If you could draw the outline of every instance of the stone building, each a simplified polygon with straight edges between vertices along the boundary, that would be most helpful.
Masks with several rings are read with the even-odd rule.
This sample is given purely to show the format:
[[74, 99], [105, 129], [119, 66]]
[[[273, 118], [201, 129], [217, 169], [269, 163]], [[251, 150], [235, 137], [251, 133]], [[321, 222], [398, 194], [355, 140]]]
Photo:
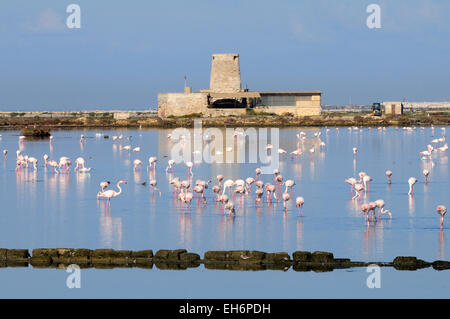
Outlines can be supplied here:
[[203, 89], [193, 93], [191, 88], [185, 85], [184, 93], [158, 93], [158, 115], [162, 117], [194, 115], [206, 117], [216, 116], [239, 115], [245, 114], [250, 110], [256, 113], [274, 113], [280, 115], [290, 114], [296, 116], [319, 115], [321, 111], [321, 91], [304, 92], [300, 91], [250, 91], [242, 89], [239, 59], [239, 54], [212, 54], [210, 85], [209, 89]]

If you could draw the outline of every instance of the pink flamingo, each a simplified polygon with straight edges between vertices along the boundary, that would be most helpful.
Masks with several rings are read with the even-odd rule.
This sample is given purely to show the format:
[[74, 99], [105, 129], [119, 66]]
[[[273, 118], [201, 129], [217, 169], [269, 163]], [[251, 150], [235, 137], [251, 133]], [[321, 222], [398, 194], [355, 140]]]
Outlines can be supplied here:
[[425, 178], [425, 184], [428, 184], [428, 177], [430, 173], [430, 171], [426, 169], [424, 169], [423, 172], [423, 174]]
[[256, 195], [257, 197], [255, 201], [255, 203], [259, 203], [262, 202], [263, 193], [264, 193], [263, 189], [262, 188], [258, 188], [256, 191]]
[[49, 156], [46, 154], [44, 154], [43, 158], [44, 160], [45, 168], [47, 168], [48, 160]]
[[193, 176], [192, 170], [193, 166], [193, 162], [189, 162], [191, 161], [185, 163], [185, 164], [187, 168], [187, 175], [189, 176]]
[[259, 177], [262, 172], [263, 171], [259, 168], [258, 168], [255, 170], [256, 174], [255, 180], [257, 180], [255, 181], [259, 180]]
[[296, 207], [298, 207], [299, 213], [299, 215], [302, 215], [302, 207], [304, 203], [304, 198], [300, 196], [296, 198]]
[[389, 218], [392, 219], [392, 215], [390, 211], [384, 209], [385, 205], [385, 204], [384, 200], [380, 199], [375, 201], [375, 206], [378, 207], [378, 217], [381, 218], [380, 213], [383, 214], [387, 214], [391, 217]]
[[228, 211], [229, 215], [235, 215], [235, 211], [234, 204], [233, 202], [227, 202], [225, 206], [224, 207], [225, 210]]
[[414, 186], [417, 182], [417, 178], [413, 177], [411, 177], [408, 179], [409, 189], [408, 195], [410, 195], [414, 196]]
[[152, 193], [153, 195], [155, 190], [156, 190], [160, 193], [159, 194], [161, 198], [161, 191], [160, 191], [158, 187], [157, 189], [157, 181], [155, 179], [151, 179], [149, 183], [152, 188]]
[[353, 191], [354, 187], [357, 183], [357, 180], [354, 178], [352, 177], [345, 180], [345, 182], [349, 184], [350, 184], [351, 188], [351, 196], [353, 199]]
[[440, 226], [442, 230], [444, 222], [444, 217], [446, 213], [447, 210], [445, 206], [441, 205], [440, 204], [437, 208], [437, 212], [440, 216], [441, 217], [440, 220]]
[[173, 172], [173, 166], [175, 163], [175, 161], [173, 160], [169, 160], [168, 162], [168, 166], [166, 168], [166, 172]]
[[152, 171], [155, 170], [156, 167], [157, 157], [151, 157], [147, 160], [149, 161], [149, 165], [147, 167], [147, 174], [149, 169]]
[[391, 177], [393, 173], [391, 172], [393, 171], [387, 170], [389, 171], [385, 171], [387, 172], [385, 173], [388, 179], [388, 184], [391, 184]]
[[360, 197], [360, 192], [364, 190], [364, 186], [363, 185], [358, 183], [354, 185], [355, 193], [356, 193], [354, 197], [352, 198], [353, 200]]
[[85, 166], [85, 159], [81, 157], [78, 157], [76, 160], [76, 165], [74, 169], [74, 171], [78, 170], [78, 169], [86, 167]]
[[120, 180], [117, 184], [118, 191], [112, 190], [107, 190], [103, 192], [102, 192], [100, 196], [107, 199], [108, 206], [110, 206], [110, 199], [119, 196], [122, 192], [122, 188], [119, 186], [122, 184], [126, 184], [127, 182], [123, 180]]
[[133, 170], [136, 171], [139, 166], [140, 171], [141, 169], [142, 171], [142, 161], [138, 159], [135, 159], [133, 162]]
[[287, 211], [287, 204], [290, 198], [290, 197], [289, 193], [286, 192], [282, 194], [283, 204], [283, 206], [285, 210], [286, 213]]

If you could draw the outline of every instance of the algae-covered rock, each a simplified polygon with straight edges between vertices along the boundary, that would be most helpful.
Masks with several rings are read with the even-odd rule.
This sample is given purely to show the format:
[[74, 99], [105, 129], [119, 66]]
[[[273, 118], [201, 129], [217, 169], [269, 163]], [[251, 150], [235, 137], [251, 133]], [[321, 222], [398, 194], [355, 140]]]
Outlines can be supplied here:
[[146, 258], [150, 259], [153, 258], [153, 250], [142, 250], [134, 252], [132, 254], [133, 259], [134, 258]]
[[293, 258], [294, 262], [310, 262], [312, 258], [312, 256], [311, 252], [303, 251], [297, 251], [293, 253]]
[[393, 264], [395, 269], [400, 270], [415, 270], [423, 268], [430, 266], [430, 263], [428, 263], [415, 257], [409, 256], [399, 256], [394, 259]]
[[433, 269], [438, 270], [443, 270], [450, 269], [450, 262], [448, 261], [444, 261], [438, 260], [432, 263], [432, 265]]
[[45, 248], [37, 248], [32, 250], [32, 257], [56, 257], [58, 256], [58, 252], [57, 249]]
[[158, 250], [154, 256], [154, 259], [157, 260], [167, 260], [170, 252], [170, 250], [161, 249], [163, 250]]
[[52, 258], [48, 256], [32, 256], [30, 259], [30, 264], [34, 267], [47, 267], [51, 265], [52, 265]]
[[186, 263], [196, 262], [200, 261], [200, 255], [199, 255], [195, 253], [187, 253], [187, 252], [179, 255], [179, 260], [182, 262], [188, 262]]
[[283, 263], [290, 262], [290, 255], [286, 252], [278, 252], [274, 253], [266, 253], [263, 262], [266, 263]]
[[10, 249], [8, 250], [7, 251], [7, 255], [6, 257], [7, 261], [16, 261], [14, 260], [21, 261], [28, 260], [29, 256], [30, 258], [29, 251], [25, 249]]
[[186, 249], [176, 249], [178, 250], [173, 250], [169, 251], [167, 258], [170, 261], [176, 261], [180, 260], [180, 255], [188, 252], [187, 251]]
[[312, 252], [311, 261], [314, 263], [321, 263], [326, 264], [333, 263], [334, 259], [334, 257], [332, 253], [326, 252], [317, 251], [313, 253]]
[[4, 248], [0, 248], [0, 261], [6, 261], [7, 259], [7, 253], [8, 249]]
[[210, 261], [208, 260], [217, 261], [226, 261], [227, 259], [227, 255], [230, 253], [226, 251], [207, 251], [206, 253], [205, 251], [204, 257], [205, 261]]

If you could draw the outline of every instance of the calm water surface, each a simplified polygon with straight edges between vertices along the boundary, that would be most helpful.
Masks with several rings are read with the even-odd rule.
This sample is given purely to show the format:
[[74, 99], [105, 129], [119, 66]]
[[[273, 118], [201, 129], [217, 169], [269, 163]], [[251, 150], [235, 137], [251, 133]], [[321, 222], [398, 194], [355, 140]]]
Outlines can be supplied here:
[[[53, 131], [54, 140], [19, 141], [19, 131], [1, 131], [0, 149], [8, 149], [7, 160], [0, 160], [0, 199], [2, 203], [0, 218], [0, 246], [10, 248], [69, 247], [131, 249], [169, 249], [184, 248], [202, 255], [207, 250], [251, 249], [272, 252], [278, 251], [319, 250], [332, 251], [335, 256], [367, 261], [390, 261], [397, 255], [412, 255], [427, 260], [450, 259], [448, 222], [440, 232], [436, 205], [449, 205], [448, 153], [434, 154], [432, 162], [421, 159], [419, 155], [433, 139], [441, 137], [440, 126], [433, 131], [429, 128], [408, 131], [397, 128], [352, 130], [302, 129], [308, 136], [301, 146], [305, 151], [301, 157], [281, 154], [279, 168], [283, 177], [295, 180], [294, 195], [306, 198], [302, 218], [291, 199], [286, 215], [281, 202], [256, 207], [254, 192], [243, 199], [235, 198], [236, 217], [223, 215], [211, 190], [207, 190], [207, 205], [193, 203], [188, 210], [183, 210], [174, 198], [169, 179], [176, 176], [186, 179], [186, 167], [182, 164], [176, 164], [171, 177], [165, 171], [172, 147], [177, 144], [167, 139], [168, 130], [129, 130], [111, 131], [101, 130]], [[135, 296], [152, 297], [171, 297], [175, 290], [162, 290], [160, 295], [144, 292], [146, 284], [164, 286], [164, 282], [174, 283], [177, 276], [189, 281], [202, 281], [204, 289], [179, 288], [173, 297], [209, 297], [203, 292], [215, 289], [207, 282], [216, 277], [226, 287], [210, 297], [227, 297], [226, 293], [234, 290], [231, 282], [247, 280], [249, 286], [239, 292], [235, 297], [320, 297], [321, 290], [298, 290], [296, 283], [308, 288], [317, 285], [328, 290], [324, 297], [347, 297], [358, 291], [368, 298], [371, 294], [365, 286], [365, 269], [322, 274], [287, 272], [225, 272], [206, 270], [200, 268], [183, 272], [152, 270], [83, 270], [87, 276], [95, 277], [84, 296], [123, 296], [120, 290], [110, 290], [109, 283], [119, 282], [127, 287], [141, 287]], [[407, 273], [383, 269], [383, 274], [392, 279], [386, 286], [402, 282], [403, 278], [414, 279], [417, 285], [393, 287], [376, 297], [422, 297], [420, 287], [433, 287], [438, 297], [449, 290], [442, 282], [449, 279], [448, 273], [429, 270]], [[218, 164], [196, 163], [193, 169], [194, 179], [214, 180], [217, 173], [234, 180], [255, 175], [255, 168], [262, 164]], [[43, 277], [54, 278], [63, 289], [66, 285], [55, 278], [68, 276], [64, 271], [31, 269], [1, 269], [0, 276], [2, 281], [19, 283], [27, 277], [38, 286]], [[56, 161], [62, 156], [70, 157], [73, 164], [79, 155], [87, 159], [87, 166], [92, 168], [89, 173], [74, 173], [72, 166], [70, 174], [52, 174], [42, 165], [44, 153]], [[366, 227], [360, 211], [360, 203], [383, 198], [394, 217]], [[351, 200], [349, 185], [343, 181], [362, 170], [373, 178], [369, 192], [358, 201]], [[121, 178], [127, 181], [120, 196], [111, 200], [111, 212], [95, 198], [101, 181], [110, 180], [112, 189]], [[39, 158], [38, 170], [15, 171], [15, 152], [18, 148], [25, 154]], [[290, 152], [296, 149], [298, 129], [280, 129], [280, 147]], [[149, 156], [158, 156], [155, 176], [163, 195], [152, 194], [146, 169]], [[264, 278], [274, 288], [284, 284], [287, 290], [276, 295], [263, 292], [256, 283]], [[419, 179], [414, 197], [408, 196], [407, 179], [413, 175]], [[144, 162], [142, 172], [133, 172], [133, 161], [137, 157]], [[96, 133], [125, 136], [120, 142], [100, 137]], [[426, 186], [422, 173], [423, 168], [431, 168], [430, 181]], [[343, 294], [334, 282], [351, 282], [350, 286]], [[321, 149], [314, 133], [320, 131], [326, 145]], [[139, 153], [123, 150], [124, 145], [141, 146]], [[392, 184], [387, 186], [385, 173], [388, 169], [393, 171]], [[261, 175], [264, 181], [273, 183], [273, 175]], [[24, 295], [33, 296], [39, 291], [37, 287]], [[86, 144], [79, 143], [81, 133], [86, 136]], [[0, 289], [1, 296], [10, 296], [8, 290]], [[60, 290], [56, 288], [43, 296], [51, 296]], [[351, 151], [353, 147], [359, 148], [356, 159]], [[66, 297], [75, 296], [67, 291], [60, 294]], [[313, 155], [307, 151], [312, 147], [317, 148]], [[237, 144], [232, 149], [246, 146]], [[140, 281], [144, 272], [147, 279]]]

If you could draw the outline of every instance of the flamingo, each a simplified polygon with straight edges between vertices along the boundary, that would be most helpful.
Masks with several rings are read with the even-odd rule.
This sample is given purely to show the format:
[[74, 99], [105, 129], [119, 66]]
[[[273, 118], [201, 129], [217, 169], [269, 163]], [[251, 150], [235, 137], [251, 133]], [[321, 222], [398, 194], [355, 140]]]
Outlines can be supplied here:
[[225, 210], [228, 211], [229, 215], [235, 215], [235, 211], [234, 204], [233, 202], [227, 202], [224, 207]]
[[292, 191], [293, 193], [293, 186], [297, 185], [296, 184], [295, 181], [291, 180], [286, 180], [283, 185], [285, 185], [286, 188], [285, 189], [286, 194], [287, 193], [289, 189], [291, 193]]
[[168, 166], [166, 168], [166, 172], [173, 172], [173, 166], [175, 163], [175, 161], [171, 159], [171, 160], [168, 161]]
[[141, 148], [139, 147], [135, 147], [135, 149], [134, 147], [132, 151], [135, 152], [140, 152]]
[[385, 205], [385, 204], [384, 200], [380, 199], [379, 199], [375, 201], [375, 206], [378, 207], [378, 215], [380, 219], [380, 213], [383, 214], [387, 214], [391, 217], [389, 218], [392, 219], [392, 215], [390, 211], [384, 209]]
[[363, 177], [363, 181], [364, 187], [369, 193], [369, 184], [372, 180], [372, 178], [370, 176], [366, 175], [364, 176]]
[[358, 149], [355, 147], [353, 147], [353, 152], [354, 156], [356, 156], [358, 152]]
[[258, 188], [256, 191], [256, 195], [257, 197], [255, 201], [257, 203], [262, 202], [263, 193], [264, 193], [263, 189], [262, 188]]
[[187, 174], [191, 176], [193, 176], [192, 170], [193, 166], [193, 164], [190, 160], [189, 162], [185, 162], [185, 164], [187, 168]]
[[100, 196], [107, 199], [108, 203], [109, 206], [110, 204], [110, 200], [111, 198], [119, 196], [122, 192], [122, 188], [119, 186], [122, 184], [126, 184], [127, 182], [123, 180], [121, 180], [117, 183], [116, 187], [118, 188], [118, 191], [112, 190], [107, 190], [103, 192], [98, 196]]
[[6, 159], [7, 155], [7, 151], [8, 152], [5, 148], [3, 151], [4, 158]]
[[409, 189], [408, 195], [410, 195], [414, 196], [414, 186], [417, 182], [417, 178], [413, 177], [411, 177], [408, 179]]
[[258, 180], [259, 178], [259, 176], [262, 172], [261, 168], [256, 168], [255, 173], [256, 171], [256, 175], [255, 180]]
[[54, 170], [51, 170], [52, 174], [53, 172], [55, 173], [59, 173], [58, 169], [57, 171], [58, 165], [58, 163], [54, 160], [50, 160], [48, 163], [48, 165]]
[[354, 178], [352, 177], [345, 180], [345, 182], [349, 184], [350, 184], [351, 188], [351, 195], [353, 198], [353, 191], [354, 187], [357, 183], [357, 180]]
[[269, 183], [267, 183], [266, 186], [267, 198], [270, 203], [272, 200], [272, 196], [278, 201], [276, 194], [276, 187], [273, 185]]
[[354, 188], [356, 192], [355, 196], [352, 198], [353, 200], [360, 197], [360, 192], [364, 190], [364, 186], [361, 184], [358, 183], [354, 185]]
[[[222, 194], [222, 195], [226, 193], [225, 192], [227, 188], [231, 188], [234, 184], [235, 186], [235, 182], [233, 180], [229, 179], [230, 180], [226, 180], [224, 183], [224, 188]], [[230, 196], [231, 192], [229, 189], [229, 194]]]
[[444, 218], [445, 215], [447, 210], [446, 207], [447, 206], [439, 205], [437, 208], [437, 213], [441, 216], [440, 221], [440, 225], [441, 229], [443, 228]]
[[101, 192], [104, 192], [106, 188], [110, 185], [110, 181], [102, 181], [100, 184]]
[[156, 187], [157, 185], [157, 181], [155, 179], [151, 179], [149, 183], [152, 188], [152, 195], [156, 189], [159, 193], [161, 198], [161, 191]]
[[142, 161], [138, 159], [135, 159], [133, 162], [133, 170], [136, 171], [138, 167], [141, 169]]
[[148, 161], [149, 163], [147, 167], [147, 174], [150, 168], [150, 171], [153, 171], [156, 167], [157, 157], [149, 157]]
[[286, 213], [287, 210], [287, 204], [290, 198], [290, 197], [289, 193], [286, 192], [282, 194], [283, 204], [283, 206], [285, 210]]
[[298, 207], [299, 213], [299, 215], [302, 215], [302, 207], [304, 203], [304, 198], [300, 196], [296, 198], [296, 207]]
[[44, 161], [45, 167], [47, 167], [48, 161], [49, 156], [46, 154], [45, 153], [43, 157]]
[[37, 165], [38, 161], [37, 159], [33, 157], [29, 157], [28, 160], [29, 163], [32, 164], [33, 169], [36, 170], [37, 170]]
[[251, 177], [248, 177], [245, 181], [247, 186], [250, 191], [251, 191], [251, 186], [255, 181], [255, 179]]
[[85, 166], [85, 159], [81, 157], [78, 157], [76, 160], [76, 165], [74, 169], [74, 171], [78, 170], [78, 169], [86, 167]]
[[425, 178], [425, 184], [428, 184], [428, 177], [430, 173], [430, 171], [426, 169], [424, 169], [423, 172], [423, 174]]
[[389, 171], [385, 171], [387, 172], [385, 173], [388, 179], [388, 184], [391, 184], [391, 181], [392, 171], [388, 170]]

